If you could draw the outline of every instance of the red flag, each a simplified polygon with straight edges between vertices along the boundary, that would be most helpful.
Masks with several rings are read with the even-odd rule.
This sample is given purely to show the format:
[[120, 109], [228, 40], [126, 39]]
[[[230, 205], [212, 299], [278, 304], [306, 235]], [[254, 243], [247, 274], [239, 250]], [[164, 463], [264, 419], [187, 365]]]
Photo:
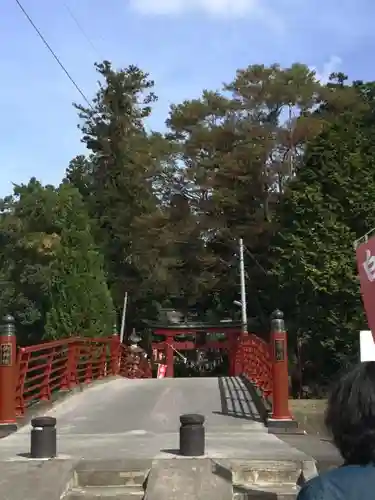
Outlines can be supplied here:
[[372, 333], [375, 342], [375, 234], [367, 241], [359, 245], [356, 249], [356, 257], [361, 289], [361, 293], [369, 327]]

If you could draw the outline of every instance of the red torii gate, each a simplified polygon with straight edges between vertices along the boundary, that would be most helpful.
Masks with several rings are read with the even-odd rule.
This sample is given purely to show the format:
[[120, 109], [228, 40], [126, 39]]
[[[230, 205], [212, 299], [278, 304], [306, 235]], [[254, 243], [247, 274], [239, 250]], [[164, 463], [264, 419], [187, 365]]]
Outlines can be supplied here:
[[[153, 350], [164, 351], [165, 357], [165, 362], [167, 366], [166, 373], [166, 377], [174, 377], [174, 350], [181, 351], [203, 349], [216, 349], [226, 351], [229, 356], [229, 376], [235, 376], [241, 374], [235, 372], [240, 370], [238, 364], [235, 362], [238, 343], [241, 333], [241, 322], [225, 322], [217, 324], [210, 324], [189, 322], [191, 323], [181, 323], [164, 325], [156, 324], [148, 324], [154, 334], [164, 337], [164, 340], [160, 342], [153, 342], [152, 345]], [[222, 341], [214, 340], [208, 340], [203, 344], [197, 343], [197, 336], [203, 333], [209, 334], [216, 333], [226, 334], [226, 340]], [[180, 335], [195, 335], [195, 341], [180, 341], [175, 338]]]
[[[160, 342], [152, 342], [153, 350], [164, 351], [167, 368], [166, 377], [173, 377], [174, 373], [173, 367], [174, 359], [173, 350], [206, 349], [213, 348], [227, 351], [229, 355], [229, 375], [234, 376], [243, 375], [259, 390], [264, 398], [272, 398], [272, 417], [267, 419], [269, 427], [295, 427], [296, 423], [291, 416], [288, 402], [289, 396], [287, 334], [284, 322], [284, 314], [276, 309], [271, 316], [271, 328], [269, 342], [252, 333], [242, 334], [241, 323], [225, 322], [216, 325], [200, 323], [148, 324], [155, 334], [162, 336], [164, 340]], [[204, 344], [197, 343], [197, 336], [201, 333], [226, 333], [226, 340], [222, 342], [206, 340]], [[174, 338], [183, 334], [195, 335], [195, 341], [179, 341]]]

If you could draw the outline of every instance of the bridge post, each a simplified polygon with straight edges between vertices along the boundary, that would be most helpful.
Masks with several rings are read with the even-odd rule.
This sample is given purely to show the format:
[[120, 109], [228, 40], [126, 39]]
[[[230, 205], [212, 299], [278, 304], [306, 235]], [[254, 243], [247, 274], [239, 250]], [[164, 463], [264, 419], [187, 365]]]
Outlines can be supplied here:
[[289, 410], [289, 389], [288, 366], [287, 339], [287, 334], [285, 329], [284, 314], [279, 310], [275, 310], [271, 316], [271, 342], [272, 364], [273, 394], [272, 392], [272, 416], [268, 422], [269, 427], [285, 428], [296, 427], [296, 423], [293, 419]]
[[16, 351], [17, 347], [16, 340], [14, 320], [13, 316], [8, 315], [3, 318], [3, 323], [0, 328], [0, 435], [11, 432], [17, 428], [16, 417], [16, 396], [15, 398], [17, 369], [16, 360]]

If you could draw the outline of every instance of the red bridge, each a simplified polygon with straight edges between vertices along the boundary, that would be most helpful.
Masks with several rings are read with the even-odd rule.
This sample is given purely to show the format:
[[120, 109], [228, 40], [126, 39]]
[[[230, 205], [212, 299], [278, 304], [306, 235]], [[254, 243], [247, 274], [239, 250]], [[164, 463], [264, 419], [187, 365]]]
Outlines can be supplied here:
[[[0, 332], [0, 428], [14, 428], [27, 413], [27, 409], [40, 402], [53, 402], [59, 395], [90, 384], [96, 380], [119, 376], [129, 379], [143, 379], [152, 378], [153, 360], [141, 348], [121, 344], [117, 334], [106, 338], [85, 338], [77, 337], [25, 347], [17, 347], [14, 320], [11, 316], [7, 316]], [[283, 314], [276, 310], [271, 319], [271, 330], [268, 342], [254, 334], [242, 333], [241, 328], [223, 324], [219, 326], [206, 326], [203, 330], [207, 333], [225, 333], [227, 339], [223, 342], [180, 342], [175, 337], [183, 332], [180, 326], [154, 327], [154, 333], [165, 338], [162, 342], [153, 344], [154, 351], [162, 352], [167, 366], [166, 377], [174, 377], [174, 350], [223, 349], [229, 356], [229, 376], [240, 376], [251, 385], [261, 401], [268, 402], [271, 406], [269, 425], [286, 426], [293, 421], [288, 408], [289, 385], [288, 381], [287, 336], [284, 326]], [[202, 332], [202, 328], [188, 326], [183, 329], [184, 333], [197, 336]]]

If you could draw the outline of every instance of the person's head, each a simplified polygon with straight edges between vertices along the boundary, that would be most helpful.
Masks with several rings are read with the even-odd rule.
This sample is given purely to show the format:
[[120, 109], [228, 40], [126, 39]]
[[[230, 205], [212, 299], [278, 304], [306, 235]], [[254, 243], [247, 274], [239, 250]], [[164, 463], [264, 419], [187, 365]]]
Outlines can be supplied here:
[[334, 443], [347, 464], [366, 465], [370, 463], [375, 463], [375, 362], [366, 362], [358, 365], [343, 376], [335, 385], [328, 399], [328, 404], [325, 419], [325, 423], [333, 438]]

